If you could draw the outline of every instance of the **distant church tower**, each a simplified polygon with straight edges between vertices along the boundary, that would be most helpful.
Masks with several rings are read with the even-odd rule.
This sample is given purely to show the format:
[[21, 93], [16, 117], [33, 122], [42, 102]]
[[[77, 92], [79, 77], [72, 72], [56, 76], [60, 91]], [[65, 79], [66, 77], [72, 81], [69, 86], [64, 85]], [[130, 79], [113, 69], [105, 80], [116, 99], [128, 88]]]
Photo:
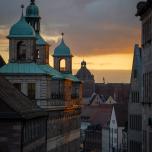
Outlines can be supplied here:
[[62, 39], [60, 45], [55, 48], [53, 56], [54, 60], [54, 68], [59, 71], [63, 73], [71, 73], [72, 75], [72, 57], [73, 57], [71, 53], [70, 49], [65, 43], [63, 37], [64, 33], [62, 33]]
[[35, 0], [31, 0], [31, 1], [30, 5], [26, 8], [26, 18], [25, 16], [27, 23], [31, 25], [35, 31], [36, 35], [36, 50], [37, 58], [36, 62], [40, 64], [49, 64], [49, 44], [44, 40], [40, 34], [40, 22], [41, 18], [39, 14], [39, 9], [37, 5], [35, 4]]
[[84, 61], [81, 62], [81, 67], [78, 71], [76, 75], [78, 79], [82, 81], [83, 83], [83, 96], [84, 98], [91, 97], [91, 96], [95, 91], [95, 82], [94, 77], [91, 73], [87, 68], [87, 63]]

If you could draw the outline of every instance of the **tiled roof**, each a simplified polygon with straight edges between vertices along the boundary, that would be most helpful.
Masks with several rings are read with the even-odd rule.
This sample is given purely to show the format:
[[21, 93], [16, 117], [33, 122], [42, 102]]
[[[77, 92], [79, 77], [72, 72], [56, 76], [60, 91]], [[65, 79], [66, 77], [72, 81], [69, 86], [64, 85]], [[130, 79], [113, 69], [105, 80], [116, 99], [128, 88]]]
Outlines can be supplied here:
[[70, 50], [70, 49], [65, 43], [63, 39], [62, 39], [60, 44], [58, 44], [60, 45], [55, 48], [53, 56], [60, 56], [58, 57], [63, 56], [72, 56]]
[[61, 73], [50, 66], [46, 64], [44, 65], [39, 65], [39, 67], [49, 75], [50, 75], [54, 78], [52, 79], [64, 79], [64, 77]]
[[66, 73], [62, 74], [66, 80], [67, 79], [70, 80], [74, 82], [80, 82], [80, 80], [75, 76], [71, 74], [64, 74]]
[[21, 37], [25, 38], [27, 37], [36, 38], [35, 32], [33, 28], [33, 27], [28, 24], [23, 16], [22, 16], [18, 22], [11, 27], [8, 38], [18, 38], [16, 37], [23, 38]]
[[51, 79], [65, 79], [70, 80], [74, 82], [80, 82], [78, 78], [71, 74], [65, 74], [65, 73], [63, 74], [53, 68], [49, 65], [45, 64], [46, 65], [40, 65], [33, 63], [10, 63], [5, 65], [1, 68], [0, 69], [0, 73], [1, 75], [5, 74], [4, 75], [8, 74], [9, 75], [17, 74], [36, 75], [34, 74], [39, 75], [49, 75], [53, 78]]
[[10, 63], [5, 65], [1, 68], [0, 69], [0, 73], [3, 74], [43, 74], [43, 75], [47, 73], [41, 69], [37, 64], [33, 63]]
[[0, 110], [0, 118], [13, 118], [13, 116], [19, 118], [23, 118], [28, 119], [36, 117], [45, 116], [47, 115], [44, 111], [37, 106], [20, 92], [16, 89], [5, 79], [1, 76], [0, 77], [0, 102], [2, 102], [9, 106], [14, 112], [11, 114], [4, 112], [4, 109], [2, 113]]
[[111, 115], [112, 113], [113, 105], [107, 105], [103, 104], [105, 105], [91, 106], [86, 106], [82, 108], [82, 112], [81, 116], [84, 117], [89, 117], [88, 122], [89, 122], [94, 125], [98, 125], [99, 124], [103, 127], [107, 127], [107, 126], [110, 122]]
[[48, 44], [42, 37], [39, 33], [36, 33], [36, 39], [37, 37], [36, 44], [39, 45], [48, 45]]

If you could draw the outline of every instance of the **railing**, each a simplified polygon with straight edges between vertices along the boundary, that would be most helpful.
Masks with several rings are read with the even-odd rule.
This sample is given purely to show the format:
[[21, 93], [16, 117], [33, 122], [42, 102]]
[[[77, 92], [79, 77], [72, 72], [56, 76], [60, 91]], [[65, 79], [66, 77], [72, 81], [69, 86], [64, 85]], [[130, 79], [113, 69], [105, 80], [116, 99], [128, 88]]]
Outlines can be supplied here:
[[75, 94], [71, 94], [71, 99], [79, 99], [79, 95]]
[[64, 99], [64, 95], [62, 94], [52, 93], [51, 95], [51, 99]]
[[63, 96], [63, 95], [52, 94], [50, 99], [37, 99], [35, 100], [37, 104], [38, 105], [43, 108], [44, 106], [44, 108], [47, 107], [58, 107], [56, 106], [60, 107], [63, 106], [67, 106], [80, 105], [80, 100], [77, 96], [73, 96], [77, 98], [71, 98], [71, 99], [70, 101], [66, 101]]
[[49, 107], [60, 106], [64, 106], [65, 105], [65, 101], [60, 99], [47, 99], [49, 100], [45, 99], [47, 100], [43, 99], [36, 99], [37, 104], [41, 107]]

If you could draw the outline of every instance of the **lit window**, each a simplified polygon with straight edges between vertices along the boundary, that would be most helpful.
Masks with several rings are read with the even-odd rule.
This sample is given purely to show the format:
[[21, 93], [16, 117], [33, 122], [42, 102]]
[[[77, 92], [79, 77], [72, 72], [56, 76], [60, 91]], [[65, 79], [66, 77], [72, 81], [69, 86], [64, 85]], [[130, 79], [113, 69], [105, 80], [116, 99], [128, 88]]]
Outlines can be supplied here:
[[66, 70], [66, 63], [65, 59], [62, 59], [60, 62], [60, 71], [63, 72]]

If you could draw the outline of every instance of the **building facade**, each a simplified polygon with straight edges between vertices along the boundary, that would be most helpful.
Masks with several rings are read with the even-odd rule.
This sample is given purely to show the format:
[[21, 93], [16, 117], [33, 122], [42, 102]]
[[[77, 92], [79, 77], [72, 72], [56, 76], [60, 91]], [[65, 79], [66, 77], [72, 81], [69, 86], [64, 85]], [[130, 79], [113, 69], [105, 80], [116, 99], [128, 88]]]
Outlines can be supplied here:
[[142, 150], [142, 137], [141, 139], [142, 133], [142, 107], [141, 103], [142, 95], [141, 97], [142, 75], [142, 65], [141, 48], [137, 45], [135, 45], [134, 56], [132, 71], [131, 81], [131, 85], [130, 98], [128, 106], [129, 113], [128, 118], [128, 150], [131, 152], [137, 151], [141, 152]]
[[[65, 43], [63, 37], [60, 44], [54, 51], [53, 57], [54, 61], [54, 68], [49, 65], [49, 45], [42, 37], [40, 31], [40, 22], [41, 18], [39, 14], [39, 7], [35, 4], [35, 0], [31, 0], [30, 4], [26, 9], [26, 15], [22, 14], [18, 22], [11, 27], [8, 37], [9, 41], [9, 63], [3, 66], [0, 70], [0, 75], [2, 75], [8, 80], [20, 91], [29, 98], [36, 104], [42, 108], [48, 113], [47, 128], [47, 152], [78, 152], [80, 145], [80, 113], [81, 111], [80, 104], [82, 97], [82, 85], [80, 81], [72, 74], [72, 56], [70, 50]], [[64, 60], [66, 64], [62, 67], [61, 61]]]
[[142, 34], [142, 39], [141, 43], [142, 45], [141, 50], [141, 54], [140, 51], [135, 52], [136, 61], [134, 61], [132, 75], [132, 89], [130, 102], [129, 111], [129, 127], [128, 125], [129, 133], [129, 142], [128, 140], [129, 148], [128, 152], [151, 152], [152, 150], [152, 135], [151, 137], [152, 133], [151, 121], [152, 111], [151, 107], [152, 97], [151, 93], [152, 87], [151, 85], [152, 81], [151, 76], [152, 68], [151, 58], [152, 60], [152, 42], [151, 44], [152, 36], [151, 32], [152, 26], [152, 21], [151, 23], [152, 17], [152, 1], [150, 0], [146, 0], [148, 1], [143, 1], [138, 3], [137, 8], [137, 12], [136, 16], [140, 17], [141, 24], [142, 30], [141, 28]]

